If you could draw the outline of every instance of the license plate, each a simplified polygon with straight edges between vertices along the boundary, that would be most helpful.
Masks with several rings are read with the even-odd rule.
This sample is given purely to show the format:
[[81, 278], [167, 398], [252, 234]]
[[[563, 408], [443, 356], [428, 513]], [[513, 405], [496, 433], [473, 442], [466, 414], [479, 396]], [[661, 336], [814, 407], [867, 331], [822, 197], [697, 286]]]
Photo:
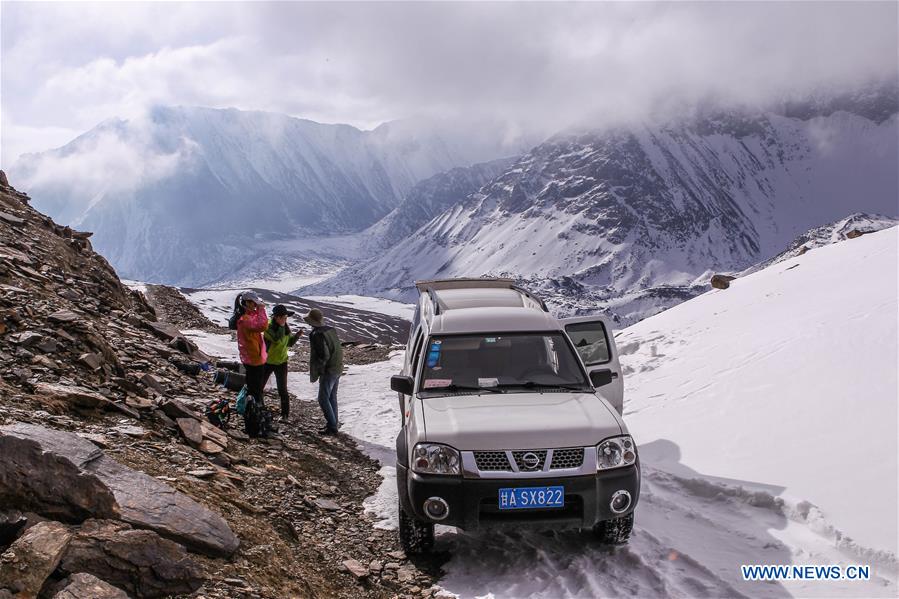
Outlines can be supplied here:
[[551, 486], [549, 487], [505, 488], [499, 488], [498, 502], [500, 510], [546, 508], [564, 507], [564, 486]]

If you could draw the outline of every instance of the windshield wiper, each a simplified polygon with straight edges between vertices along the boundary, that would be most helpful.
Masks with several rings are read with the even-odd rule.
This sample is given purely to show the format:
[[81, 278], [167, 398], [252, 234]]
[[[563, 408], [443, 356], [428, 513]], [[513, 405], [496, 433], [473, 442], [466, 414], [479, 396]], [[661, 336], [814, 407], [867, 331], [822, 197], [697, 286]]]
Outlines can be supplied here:
[[494, 393], [503, 393], [505, 392], [496, 387], [471, 386], [452, 384], [444, 386], [422, 389], [422, 392], [447, 391], [484, 391]]
[[574, 391], [587, 391], [586, 387], [582, 385], [578, 385], [550, 383], [540, 383], [533, 381], [525, 381], [527, 382], [515, 383], [509, 383], [500, 385], [504, 387], [521, 387], [531, 389], [541, 388], [542, 389], [556, 389]]

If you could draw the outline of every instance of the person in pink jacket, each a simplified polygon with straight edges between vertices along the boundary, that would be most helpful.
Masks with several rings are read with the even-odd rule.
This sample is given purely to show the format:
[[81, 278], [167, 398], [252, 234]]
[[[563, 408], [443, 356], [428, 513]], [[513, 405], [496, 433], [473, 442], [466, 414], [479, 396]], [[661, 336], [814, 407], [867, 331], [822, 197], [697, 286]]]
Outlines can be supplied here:
[[237, 322], [237, 337], [240, 360], [245, 369], [247, 390], [258, 402], [263, 402], [263, 390], [267, 352], [263, 335], [268, 326], [268, 318], [262, 301], [255, 292], [246, 292], [241, 297], [244, 313]]

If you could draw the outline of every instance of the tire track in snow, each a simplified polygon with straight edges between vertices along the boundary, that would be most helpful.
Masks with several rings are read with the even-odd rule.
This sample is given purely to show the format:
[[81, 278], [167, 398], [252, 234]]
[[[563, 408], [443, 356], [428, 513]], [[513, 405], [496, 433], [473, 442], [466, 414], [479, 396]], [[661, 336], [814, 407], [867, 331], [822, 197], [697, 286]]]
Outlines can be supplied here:
[[694, 549], [678, 542], [666, 529], [666, 523], [676, 523], [671, 528], [688, 527], [710, 550], [716, 541], [712, 536], [731, 537], [731, 532], [702, 516], [695, 499], [685, 494], [679, 498], [669, 496], [666, 490], [657, 487], [644, 470], [644, 485], [637, 511], [637, 524], [629, 545], [609, 548], [599, 545], [589, 532], [570, 531], [547, 533], [523, 533], [507, 534], [488, 531], [476, 534], [448, 532], [438, 536], [437, 549], [449, 551], [452, 557], [445, 567], [447, 574], [441, 582], [445, 589], [462, 597], [520, 597], [565, 598], [631, 596], [646, 597], [783, 597], [789, 594], [777, 585], [748, 592], [738, 590], [733, 584], [737, 571], [723, 575], [690, 553]]

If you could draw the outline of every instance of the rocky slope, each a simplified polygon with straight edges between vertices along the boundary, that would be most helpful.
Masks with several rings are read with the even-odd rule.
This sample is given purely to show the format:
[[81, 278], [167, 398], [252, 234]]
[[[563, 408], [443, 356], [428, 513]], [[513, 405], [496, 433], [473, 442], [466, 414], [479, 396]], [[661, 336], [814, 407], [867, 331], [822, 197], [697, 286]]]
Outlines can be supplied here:
[[649, 315], [639, 305], [655, 311], [685, 299], [697, 280], [704, 281], [711, 272], [741, 270], [774, 256], [804, 231], [858, 212], [896, 216], [897, 112], [899, 108], [895, 87], [886, 86], [863, 94], [793, 105], [766, 112], [708, 111], [674, 122], [556, 136], [537, 146], [476, 193], [437, 216], [390, 250], [347, 268], [328, 279], [300, 291], [324, 295], [351, 293], [411, 300], [416, 278], [491, 275], [513, 276], [556, 297], [556, 306], [568, 313], [607, 307], [625, 323]]
[[251, 248], [254, 241], [360, 231], [390, 212], [416, 182], [448, 169], [508, 155], [499, 134], [477, 138], [432, 122], [396, 122], [366, 132], [347, 125], [328, 125], [278, 114], [192, 107], [157, 107], [144, 119], [106, 121], [61, 148], [19, 158], [10, 171], [35, 196], [37, 207], [61, 222], [95, 231], [95, 246], [123, 276], [138, 280], [198, 286], [227, 276], [258, 255]]
[[[411, 564], [399, 551], [392, 534], [373, 529], [360, 504], [379, 485], [378, 467], [345, 438], [323, 439], [314, 433], [319, 417], [312, 402], [295, 401], [295, 421], [267, 440], [248, 440], [236, 422], [224, 432], [206, 423], [201, 410], [209, 400], [230, 396], [196, 366], [209, 360], [168, 323], [161, 322], [144, 296], [123, 286], [108, 263], [92, 250], [89, 235], [60, 226], [28, 205], [28, 197], [0, 181], [0, 363], [0, 454], [0, 597], [153, 597], [194, 595], [208, 597], [383, 597], [432, 594], [433, 564]], [[160, 313], [172, 313], [171, 301]]]

